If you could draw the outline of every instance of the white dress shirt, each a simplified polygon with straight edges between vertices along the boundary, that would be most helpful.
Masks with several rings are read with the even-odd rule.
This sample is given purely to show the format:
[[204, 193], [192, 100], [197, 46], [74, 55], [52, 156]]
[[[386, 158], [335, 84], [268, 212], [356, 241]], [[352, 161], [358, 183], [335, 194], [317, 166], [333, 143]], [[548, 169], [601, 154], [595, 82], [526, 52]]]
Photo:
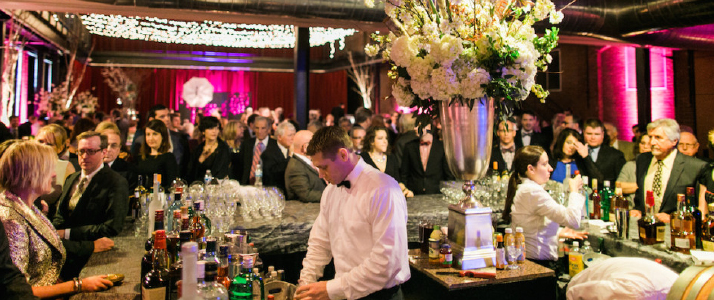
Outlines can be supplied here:
[[569, 193], [568, 207], [561, 205], [554, 200], [543, 187], [530, 179], [526, 178], [518, 186], [513, 202], [511, 215], [513, 227], [523, 227], [526, 244], [526, 257], [532, 259], [554, 261], [558, 259], [558, 234], [560, 225], [567, 226], [575, 229], [579, 228], [581, 213], [585, 199], [582, 194], [575, 192]]
[[[89, 174], [86, 174], [84, 170], [81, 170], [81, 173], [69, 194], [70, 195], [74, 195], [75, 192], [78, 187], [79, 183], [83, 180], [82, 179], [86, 177], [87, 179], [85, 186], [85, 191], [87, 186], [91, 183], [92, 178], [104, 167], [104, 164], [102, 163], [97, 170]], [[64, 234], [64, 239], [68, 239], [70, 238], [70, 234], [71, 228], [66, 228]]]
[[[521, 137], [523, 145], [524, 146], [528, 146], [531, 144], [531, 140], [532, 134], [535, 132], [531, 131], [526, 131], [522, 129], [521, 130]], [[528, 134], [530, 135], [525, 135]]]
[[357, 299], [386, 288], [390, 288], [405, 282], [410, 278], [406, 227], [407, 217], [406, 201], [396, 181], [391, 177], [368, 165], [361, 159], [345, 179], [351, 183], [351, 189], [329, 184], [323, 192], [320, 204], [320, 212], [311, 230], [306, 255], [300, 277], [301, 283], [312, 283], [322, 276], [325, 267], [334, 256], [336, 275], [334, 279], [327, 282], [327, 292], [330, 299]]
[[[658, 196], [655, 192], [654, 195], [655, 204], [654, 211], [655, 213], [659, 212], [660, 207], [663, 199], [674, 162], [677, 154], [677, 150], [675, 149], [662, 161], [663, 163], [661, 177], [661, 194]], [[641, 192], [644, 194], [642, 199], [646, 199], [646, 191], [654, 191], [653, 187], [654, 185], [654, 177], [656, 173], [657, 168], [656, 164], [657, 158], [653, 156], [646, 174], [644, 184], [644, 188]]]

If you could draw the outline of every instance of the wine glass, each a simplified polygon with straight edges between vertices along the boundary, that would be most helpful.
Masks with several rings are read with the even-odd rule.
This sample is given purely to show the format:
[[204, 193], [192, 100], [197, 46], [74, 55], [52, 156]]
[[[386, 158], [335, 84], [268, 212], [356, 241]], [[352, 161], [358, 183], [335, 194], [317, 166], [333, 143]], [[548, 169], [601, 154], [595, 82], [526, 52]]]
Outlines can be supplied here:
[[509, 258], [508, 260], [508, 264], [507, 269], [511, 270], [515, 270], [519, 269], [519, 268], [517, 264], [517, 259], [521, 254], [522, 248], [517, 245], [517, 243], [509, 243], [507, 246], [507, 254]]

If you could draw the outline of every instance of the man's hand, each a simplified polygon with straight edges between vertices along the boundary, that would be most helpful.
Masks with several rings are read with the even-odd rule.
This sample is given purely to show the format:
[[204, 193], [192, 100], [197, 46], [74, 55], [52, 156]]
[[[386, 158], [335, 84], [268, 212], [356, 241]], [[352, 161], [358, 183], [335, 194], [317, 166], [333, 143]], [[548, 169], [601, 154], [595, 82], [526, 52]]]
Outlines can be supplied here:
[[666, 213], [658, 213], [654, 215], [661, 221], [667, 224], [670, 223], [670, 215]]
[[575, 144], [576, 150], [578, 153], [582, 158], [586, 158], [589, 154], [589, 151], [588, 146], [578, 141]]
[[637, 210], [631, 210], [630, 212], [630, 216], [634, 218], [641, 218], [642, 214], [641, 215], [641, 211]]
[[588, 232], [582, 231], [576, 231], [567, 227], [565, 227], [559, 231], [559, 237], [563, 238], [578, 239], [580, 240], [587, 239]]
[[41, 209], [40, 209], [42, 213], [46, 216], [47, 215], [49, 211], [49, 207], [48, 203], [44, 200], [41, 200], [40, 203]]
[[299, 287], [296, 291], [294, 299], [299, 300], [329, 300], [329, 297], [326, 288], [327, 281], [321, 281], [319, 282], [313, 283]]
[[64, 239], [65, 237], [65, 230], [63, 229], [59, 229], [61, 230], [57, 230], [57, 233], [61, 239]]
[[107, 251], [113, 248], [114, 247], [114, 243], [111, 239], [104, 237], [94, 241], [94, 253], [102, 252]]

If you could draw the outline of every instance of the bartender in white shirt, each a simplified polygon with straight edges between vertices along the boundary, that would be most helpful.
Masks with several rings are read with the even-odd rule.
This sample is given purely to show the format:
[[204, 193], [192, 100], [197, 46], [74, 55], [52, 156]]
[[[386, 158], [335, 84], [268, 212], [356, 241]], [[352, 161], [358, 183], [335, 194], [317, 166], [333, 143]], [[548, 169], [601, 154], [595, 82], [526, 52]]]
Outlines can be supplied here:
[[[406, 229], [407, 215], [406, 200], [398, 184], [393, 178], [366, 164], [352, 149], [352, 143], [346, 132], [340, 127], [323, 127], [315, 133], [306, 151], [321, 175], [329, 184], [322, 194], [319, 214], [311, 230], [306, 257], [303, 261], [303, 266], [295, 299], [404, 299], [399, 286], [410, 278]], [[316, 282], [322, 275], [325, 267], [334, 258], [336, 279]]]
[[513, 163], [514, 172], [510, 179], [506, 202], [503, 216], [506, 221], [511, 220], [511, 227], [523, 227], [526, 243], [526, 258], [532, 261], [553, 269], [557, 270], [556, 263], [558, 256], [557, 250], [559, 237], [581, 239], [587, 236], [587, 232], [578, 232], [566, 227], [561, 229], [560, 225], [575, 228], [579, 228], [581, 212], [585, 201], [584, 196], [579, 192], [582, 187], [582, 180], [579, 174], [569, 181], [569, 202], [567, 208], [554, 200], [543, 187], [548, 180], [553, 169], [549, 164], [549, 159], [544, 149], [539, 146], [527, 146], [517, 151]]

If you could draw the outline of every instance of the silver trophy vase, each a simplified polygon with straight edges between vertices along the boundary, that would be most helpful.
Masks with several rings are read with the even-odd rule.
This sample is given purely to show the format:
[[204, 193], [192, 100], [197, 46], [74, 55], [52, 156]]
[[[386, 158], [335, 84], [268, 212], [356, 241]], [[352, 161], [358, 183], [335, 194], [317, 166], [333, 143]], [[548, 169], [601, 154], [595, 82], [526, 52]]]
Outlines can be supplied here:
[[482, 205], [476, 198], [474, 194], [474, 181], [481, 179], [488, 170], [491, 153], [494, 121], [494, 100], [490, 98], [484, 98], [476, 101], [472, 108], [457, 101], [450, 105], [444, 101], [440, 107], [440, 115], [446, 158], [450, 169], [456, 178], [464, 181], [463, 190], [466, 196], [456, 204], [449, 206], [449, 241], [455, 254], [454, 261], [457, 267], [463, 270], [495, 266], [495, 252], [493, 248], [493, 229], [491, 219], [491, 209]]

